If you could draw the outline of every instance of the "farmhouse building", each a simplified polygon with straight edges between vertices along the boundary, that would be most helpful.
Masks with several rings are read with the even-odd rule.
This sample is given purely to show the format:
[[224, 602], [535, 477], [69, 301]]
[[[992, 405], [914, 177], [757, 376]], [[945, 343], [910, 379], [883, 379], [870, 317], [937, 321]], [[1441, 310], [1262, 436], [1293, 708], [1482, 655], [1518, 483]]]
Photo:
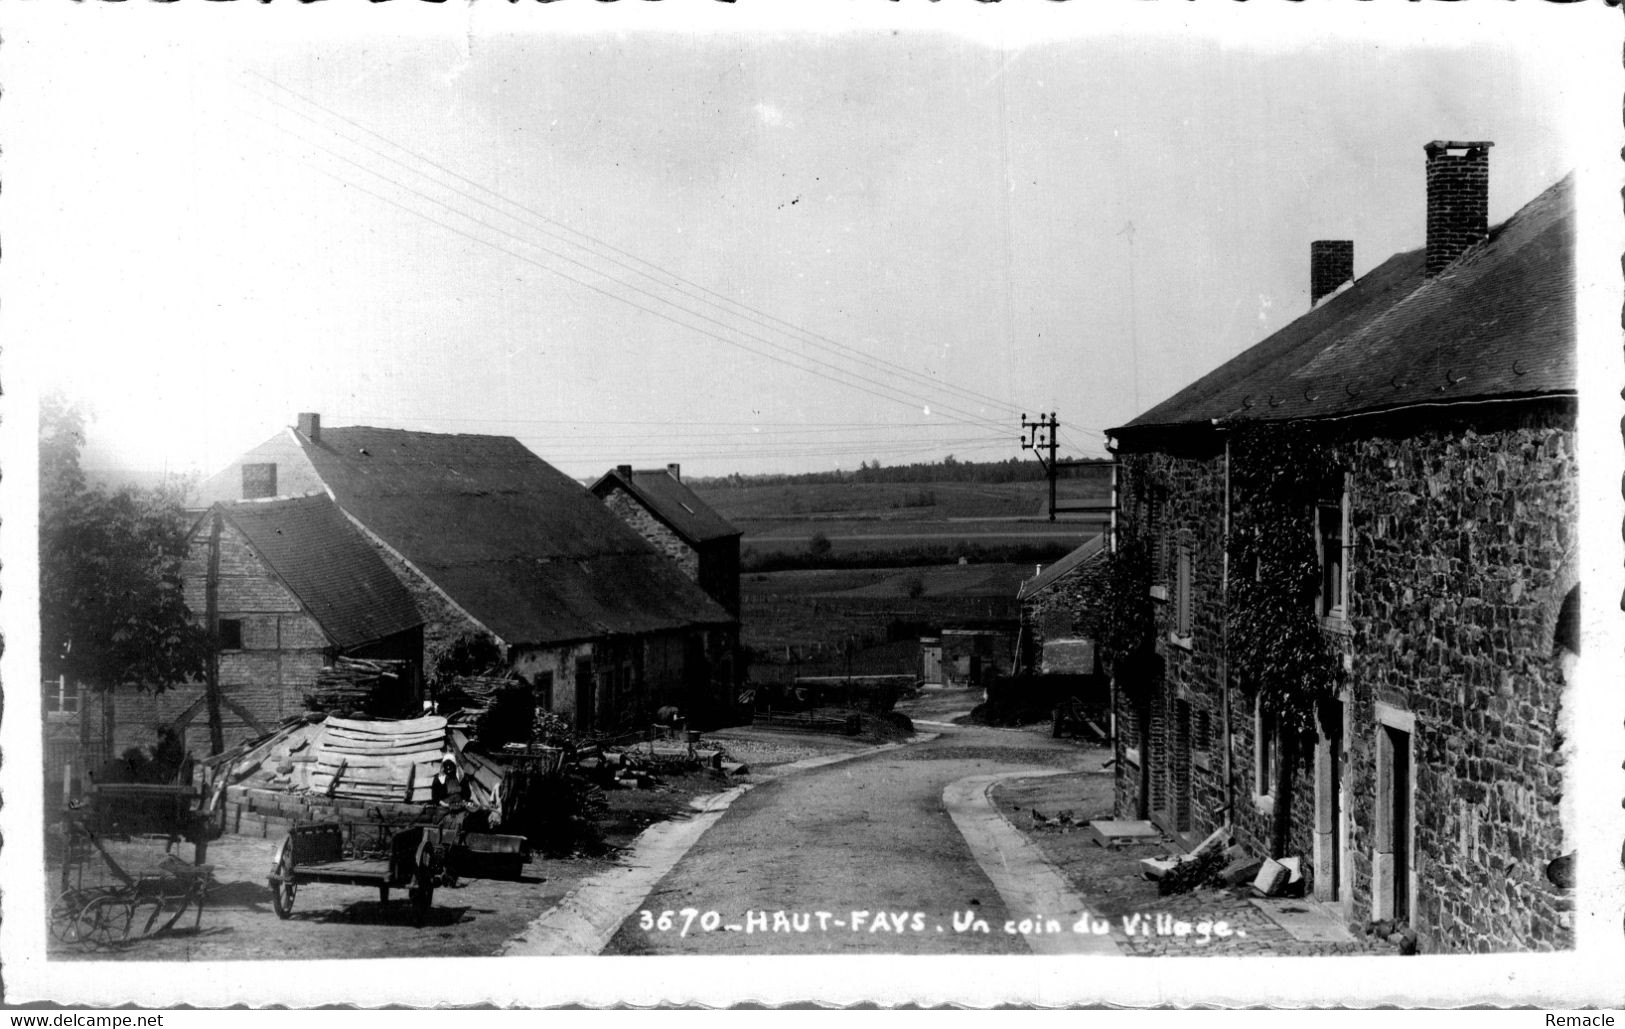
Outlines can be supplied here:
[[737, 619], [739, 613], [740, 531], [724, 519], [682, 482], [680, 464], [669, 464], [665, 469], [635, 470], [629, 465], [621, 465], [598, 480], [589, 488], [620, 518], [673, 561], [713, 599]]
[[364, 427], [325, 428], [316, 414], [301, 414], [297, 424], [255, 448], [204, 485], [205, 499], [327, 492], [415, 598], [425, 617], [426, 670], [457, 640], [483, 633], [497, 642], [512, 670], [533, 686], [538, 706], [567, 718], [582, 730], [609, 732], [647, 724], [655, 709], [670, 704], [699, 719], [721, 717], [732, 699], [737, 627], [735, 619], [594, 496], [510, 437], [432, 433]]
[[[319, 670], [340, 656], [401, 661], [403, 706], [422, 688], [423, 620], [413, 599], [370, 544], [326, 496], [211, 506], [194, 523], [182, 571], [185, 602], [197, 616], [216, 624], [218, 644], [208, 673], [215, 681], [224, 745], [269, 732], [283, 719], [300, 714]], [[131, 747], [152, 744], [154, 728], [169, 728], [194, 755], [211, 752], [207, 682], [179, 684], [157, 694], [118, 689], [112, 697], [92, 694], [82, 698], [87, 760], [95, 766]]]
[[[1109, 430], [1118, 457], [1116, 547], [1140, 540], [1148, 558], [1154, 652], [1118, 668], [1117, 812], [1196, 840], [1225, 822], [1256, 856], [1278, 848], [1301, 857], [1315, 897], [1338, 907], [1348, 920], [1408, 922], [1424, 951], [1501, 951], [1571, 947], [1571, 898], [1547, 875], [1551, 863], [1574, 849], [1565, 818], [1562, 719], [1577, 589], [1575, 226], [1572, 179], [1560, 180], [1497, 227], [1487, 225], [1489, 142], [1436, 142], [1426, 145], [1426, 244], [1354, 277], [1352, 242], [1312, 243], [1310, 311], [1121, 428]], [[1317, 740], [1303, 752], [1284, 745], [1271, 698], [1295, 684], [1259, 682], [1242, 672], [1236, 633], [1243, 575], [1255, 586], [1263, 573], [1235, 564], [1237, 538], [1263, 514], [1238, 492], [1242, 476], [1268, 471], [1235, 463], [1245, 434], [1300, 439], [1331, 458], [1312, 495], [1298, 495], [1300, 536], [1319, 581], [1302, 595], [1275, 595], [1280, 610], [1308, 612], [1340, 665], [1336, 697], [1320, 705]]]
[[1020, 626], [1019, 665], [1028, 674], [1062, 674], [1089, 675], [1098, 673], [1098, 637], [1106, 554], [1105, 535], [1096, 535], [1057, 561], [1039, 571], [1019, 587]]

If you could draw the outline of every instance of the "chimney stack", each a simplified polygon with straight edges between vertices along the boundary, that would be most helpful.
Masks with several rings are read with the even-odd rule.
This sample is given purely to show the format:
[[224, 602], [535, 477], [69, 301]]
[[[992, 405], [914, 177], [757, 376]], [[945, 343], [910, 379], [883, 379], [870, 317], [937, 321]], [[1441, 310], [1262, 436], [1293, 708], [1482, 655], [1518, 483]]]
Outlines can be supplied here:
[[628, 464], [617, 465], [617, 474], [623, 479], [629, 481], [632, 479], [632, 466]]
[[668, 463], [667, 468], [668, 473], [674, 480], [681, 481], [681, 471], [679, 463]]
[[319, 413], [304, 412], [297, 415], [297, 428], [300, 434], [306, 437], [312, 444], [320, 444], [320, 417]]
[[1453, 263], [1468, 250], [1488, 237], [1488, 152], [1493, 143], [1488, 141], [1468, 142], [1435, 140], [1425, 145], [1426, 161], [1427, 215], [1425, 275], [1431, 278]]
[[1354, 279], [1353, 262], [1353, 242], [1349, 240], [1319, 240], [1311, 242], [1311, 306], [1318, 304], [1321, 300]]

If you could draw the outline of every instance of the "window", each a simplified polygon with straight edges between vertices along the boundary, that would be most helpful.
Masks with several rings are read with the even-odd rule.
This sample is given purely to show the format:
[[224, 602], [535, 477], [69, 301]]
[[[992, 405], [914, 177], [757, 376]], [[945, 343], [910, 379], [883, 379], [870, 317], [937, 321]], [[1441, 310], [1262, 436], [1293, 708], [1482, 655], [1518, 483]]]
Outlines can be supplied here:
[[1266, 710], [1261, 697], [1255, 700], [1254, 725], [1254, 801], [1260, 811], [1272, 811], [1274, 806], [1273, 792], [1277, 757], [1277, 724], [1274, 714]]
[[1317, 601], [1318, 613], [1323, 620], [1340, 622], [1346, 619], [1348, 611], [1348, 586], [1347, 563], [1349, 528], [1349, 504], [1346, 486], [1336, 500], [1324, 500], [1316, 507], [1316, 540], [1321, 573]]
[[1191, 556], [1189, 547], [1182, 546], [1177, 549], [1175, 588], [1174, 632], [1187, 646], [1192, 633]]
[[242, 621], [237, 619], [219, 619], [218, 630], [219, 650], [243, 650], [242, 631]]
[[273, 463], [247, 463], [241, 467], [242, 481], [242, 499], [246, 500], [270, 498], [277, 496], [277, 465]]
[[80, 689], [77, 683], [71, 686], [67, 683], [64, 675], [55, 680], [50, 680], [43, 683], [42, 709], [48, 714], [72, 714], [80, 711]]
[[538, 710], [551, 712], [553, 705], [554, 672], [550, 671], [536, 673], [535, 679], [534, 692], [535, 705]]

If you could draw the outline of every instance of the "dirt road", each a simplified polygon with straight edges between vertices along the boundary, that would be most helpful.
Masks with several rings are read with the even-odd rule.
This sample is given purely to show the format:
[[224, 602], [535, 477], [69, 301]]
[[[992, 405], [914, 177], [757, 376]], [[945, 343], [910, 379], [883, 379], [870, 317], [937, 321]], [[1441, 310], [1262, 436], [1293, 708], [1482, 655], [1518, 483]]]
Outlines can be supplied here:
[[[603, 952], [609, 954], [775, 954], [842, 953], [957, 954], [1030, 953], [1026, 942], [1005, 924], [1037, 913], [1007, 911], [943, 805], [944, 788], [963, 777], [1018, 770], [1078, 767], [1086, 753], [1081, 747], [1036, 733], [943, 725], [939, 739], [772, 781], [743, 795], [656, 886], [640, 911], [624, 922]], [[960, 691], [931, 693], [909, 713], [934, 722], [969, 708], [975, 699]]]

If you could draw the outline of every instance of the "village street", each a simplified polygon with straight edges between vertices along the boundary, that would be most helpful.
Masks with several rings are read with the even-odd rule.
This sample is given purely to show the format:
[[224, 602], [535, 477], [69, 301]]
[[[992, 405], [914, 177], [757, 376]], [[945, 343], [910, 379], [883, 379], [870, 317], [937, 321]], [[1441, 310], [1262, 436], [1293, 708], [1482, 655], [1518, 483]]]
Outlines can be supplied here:
[[[975, 699], [965, 690], [926, 693], [921, 701], [903, 707], [922, 731], [939, 737], [774, 780], [743, 794], [654, 888], [637, 911], [622, 924], [602, 953], [698, 955], [831, 953], [1026, 954], [1032, 950], [1019, 932], [1006, 932], [1006, 921], [1063, 913], [1007, 909], [945, 802], [944, 789], [965, 778], [1029, 770], [1078, 770], [1088, 762], [1098, 769], [1102, 752], [1040, 732], [947, 725], [948, 718], [967, 709]], [[1110, 777], [1088, 776], [1075, 803], [1079, 814], [1098, 813], [1110, 803]]]

